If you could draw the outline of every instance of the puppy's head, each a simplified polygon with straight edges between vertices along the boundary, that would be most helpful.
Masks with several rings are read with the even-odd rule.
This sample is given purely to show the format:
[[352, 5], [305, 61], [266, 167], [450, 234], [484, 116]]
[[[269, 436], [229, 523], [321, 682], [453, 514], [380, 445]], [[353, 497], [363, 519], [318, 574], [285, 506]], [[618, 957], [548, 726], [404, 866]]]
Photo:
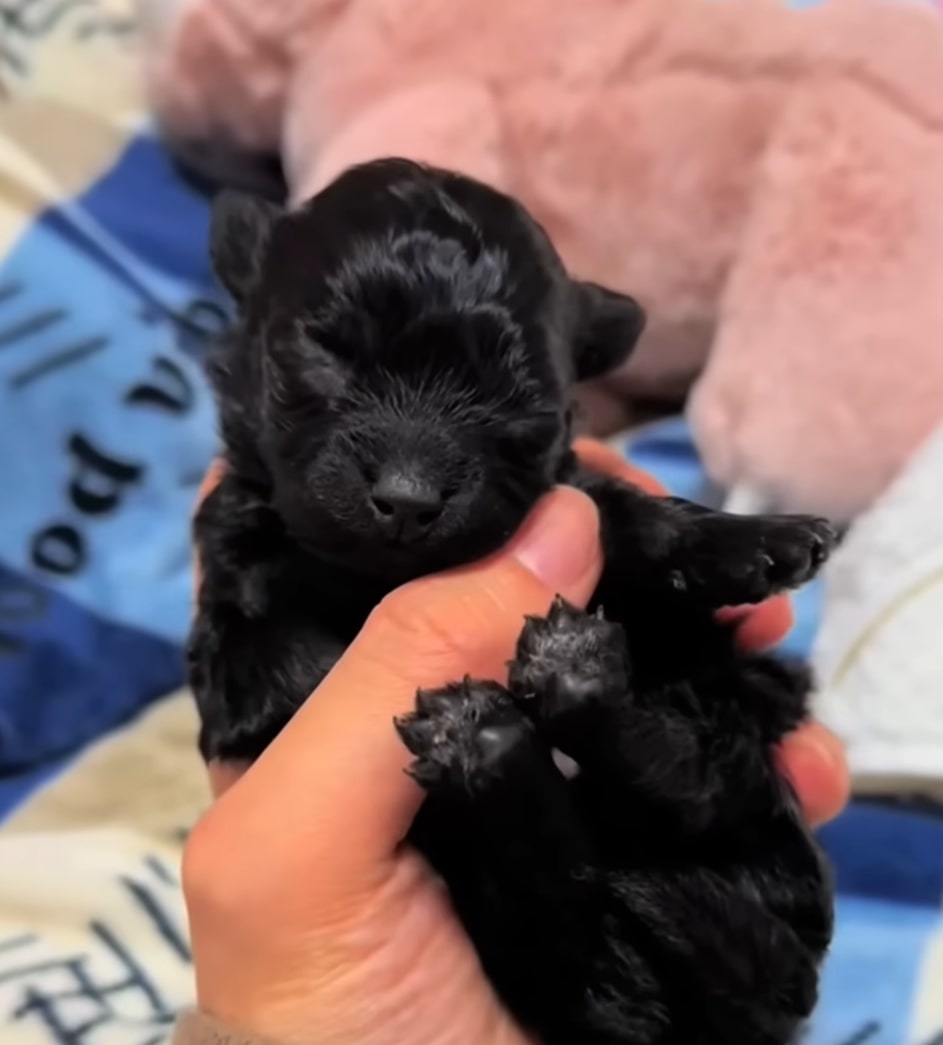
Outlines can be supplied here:
[[568, 448], [571, 385], [617, 366], [631, 351], [644, 325], [643, 312], [630, 298], [569, 278], [542, 230], [515, 201], [469, 179], [396, 159], [352, 168], [296, 212], [282, 212], [266, 203], [226, 194], [216, 203], [211, 249], [217, 274], [239, 308], [239, 324], [217, 359], [215, 372], [230, 466], [263, 484], [291, 535], [315, 553], [358, 571], [397, 580], [468, 561], [498, 547], [512, 534], [536, 499], [553, 485]]

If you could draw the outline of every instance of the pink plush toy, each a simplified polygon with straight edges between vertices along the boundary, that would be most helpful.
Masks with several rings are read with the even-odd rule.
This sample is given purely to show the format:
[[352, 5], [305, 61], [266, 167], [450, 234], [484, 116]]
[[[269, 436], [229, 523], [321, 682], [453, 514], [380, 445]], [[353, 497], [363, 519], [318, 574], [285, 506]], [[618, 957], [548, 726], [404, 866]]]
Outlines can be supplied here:
[[462, 170], [519, 195], [542, 221], [576, 274], [628, 290], [646, 303], [652, 321], [641, 349], [614, 382], [622, 390], [692, 389], [689, 418], [712, 476], [730, 487], [746, 488], [765, 503], [848, 518], [873, 501], [943, 414], [943, 11], [938, 0], [187, 0], [140, 0], [152, 35], [147, 48], [153, 103], [167, 132], [179, 139], [224, 139], [250, 150], [281, 150], [294, 201], [311, 194], [349, 164], [392, 153]]

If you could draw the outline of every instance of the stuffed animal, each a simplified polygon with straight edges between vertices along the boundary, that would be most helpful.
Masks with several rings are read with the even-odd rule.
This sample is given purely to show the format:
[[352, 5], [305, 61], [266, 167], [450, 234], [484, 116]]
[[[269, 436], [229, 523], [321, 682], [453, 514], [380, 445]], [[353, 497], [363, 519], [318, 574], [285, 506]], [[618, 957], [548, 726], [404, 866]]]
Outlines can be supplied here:
[[292, 200], [306, 199], [353, 162], [396, 154], [467, 172], [522, 198], [546, 229], [572, 272], [639, 295], [651, 319], [635, 357], [610, 382], [619, 392], [686, 392], [693, 385], [689, 414], [698, 446], [714, 479], [770, 505], [851, 519], [880, 493], [943, 413], [943, 11], [938, 0], [386, 0], [139, 0], [147, 20], [148, 79], [155, 110], [168, 135], [180, 142], [224, 142], [255, 152], [281, 151]]

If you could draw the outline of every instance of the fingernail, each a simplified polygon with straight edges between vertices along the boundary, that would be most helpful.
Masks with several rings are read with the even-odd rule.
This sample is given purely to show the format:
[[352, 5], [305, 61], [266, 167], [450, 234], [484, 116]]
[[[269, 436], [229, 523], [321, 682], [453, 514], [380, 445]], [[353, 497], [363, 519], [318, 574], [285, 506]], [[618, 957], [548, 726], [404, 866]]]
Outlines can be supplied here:
[[593, 571], [598, 571], [601, 560], [598, 511], [592, 501], [585, 494], [570, 488], [560, 488], [545, 497], [534, 510], [510, 545], [509, 552], [523, 565], [555, 593], [564, 593], [582, 581]]

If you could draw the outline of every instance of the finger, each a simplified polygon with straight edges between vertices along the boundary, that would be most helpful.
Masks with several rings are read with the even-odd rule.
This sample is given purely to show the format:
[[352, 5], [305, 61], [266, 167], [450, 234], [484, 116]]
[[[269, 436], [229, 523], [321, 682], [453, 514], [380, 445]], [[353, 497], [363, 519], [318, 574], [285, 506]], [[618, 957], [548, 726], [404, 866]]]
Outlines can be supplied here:
[[[205, 499], [219, 483], [225, 470], [225, 462], [220, 459], [216, 459], [211, 463], [200, 484], [193, 508], [193, 515], [197, 512]], [[193, 594], [194, 600], [199, 591], [202, 577], [201, 572], [201, 567], [197, 551], [194, 549], [192, 557], [193, 575]]]
[[850, 794], [850, 776], [844, 748], [840, 740], [819, 723], [811, 723], [786, 739], [781, 746], [779, 753], [781, 767], [797, 792], [807, 819], [814, 826], [819, 826], [835, 818], [847, 804]]
[[545, 498], [506, 551], [476, 566], [414, 582], [383, 601], [324, 682], [252, 768], [218, 803], [237, 802], [241, 832], [266, 852], [266, 862], [284, 873], [298, 863], [332, 868], [330, 876], [319, 871], [320, 885], [349, 887], [358, 876], [383, 874], [407, 831], [422, 799], [418, 788], [404, 772], [412, 760], [393, 728], [393, 718], [412, 710], [417, 688], [432, 688], [466, 676], [504, 679], [525, 614], [544, 614], [556, 592], [577, 604], [586, 604], [602, 570], [597, 515], [591, 500], [574, 490], [559, 490]]
[[595, 440], [581, 438], [574, 441], [574, 450], [583, 465], [593, 471], [626, 481], [651, 494], [664, 495], [667, 491], [654, 477], [628, 463], [618, 452]]
[[788, 596], [780, 594], [756, 606], [732, 607], [718, 611], [717, 615], [720, 620], [735, 624], [738, 642], [745, 649], [761, 650], [771, 648], [779, 643], [790, 631], [795, 621], [791, 602]]
[[225, 471], [225, 462], [220, 459], [214, 459], [204, 476], [198, 488], [194, 506], [194, 513], [200, 506], [206, 498], [219, 483]]

